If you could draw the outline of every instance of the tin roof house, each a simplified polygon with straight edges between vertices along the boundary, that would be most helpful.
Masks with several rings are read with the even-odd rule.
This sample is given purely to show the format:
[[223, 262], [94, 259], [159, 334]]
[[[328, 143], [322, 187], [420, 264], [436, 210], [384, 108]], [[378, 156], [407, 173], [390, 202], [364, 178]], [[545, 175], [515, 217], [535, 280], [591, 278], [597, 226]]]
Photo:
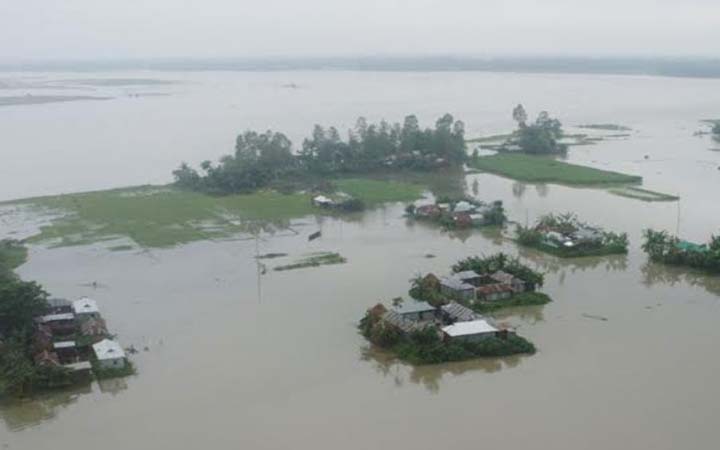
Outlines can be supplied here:
[[126, 359], [126, 355], [120, 344], [109, 339], [105, 339], [93, 345], [93, 350], [98, 363], [99, 367], [103, 369], [124, 369], [127, 363]]
[[455, 277], [442, 277], [440, 283], [441, 293], [450, 298], [463, 301], [474, 301], [476, 297], [475, 292], [475, 286], [465, 282]]
[[93, 300], [89, 298], [85, 297], [78, 300], [73, 301], [72, 306], [74, 312], [77, 317], [81, 319], [90, 317], [99, 318], [100, 316], [100, 312], [97, 303]]
[[471, 321], [463, 322], [459, 322], [443, 327], [442, 331], [445, 339], [454, 340], [476, 342], [487, 338], [496, 337], [500, 331], [483, 318]]

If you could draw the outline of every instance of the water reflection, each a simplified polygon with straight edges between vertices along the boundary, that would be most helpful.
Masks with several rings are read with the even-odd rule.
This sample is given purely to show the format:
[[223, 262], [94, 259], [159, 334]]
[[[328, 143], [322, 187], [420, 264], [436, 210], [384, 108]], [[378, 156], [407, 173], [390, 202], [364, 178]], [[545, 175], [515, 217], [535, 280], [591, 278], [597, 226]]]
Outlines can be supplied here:
[[441, 364], [416, 366], [403, 362], [390, 353], [371, 345], [366, 345], [361, 350], [361, 360], [372, 363], [374, 369], [386, 378], [391, 378], [394, 384], [399, 388], [404, 386], [408, 383], [421, 385], [429, 392], [435, 394], [439, 393], [442, 380], [447, 375], [458, 376], [473, 372], [496, 373], [502, 370], [517, 367], [527, 355], [516, 355], [499, 358], [481, 358], [458, 362]]
[[523, 197], [527, 188], [527, 184], [526, 184], [522, 182], [514, 182], [512, 185], [512, 192], [514, 197], [520, 199]]
[[545, 273], [554, 274], [558, 274], [561, 285], [566, 275], [589, 270], [603, 270], [607, 273], [627, 270], [628, 255], [612, 255], [596, 257], [562, 258], [551, 255], [532, 249], [525, 247], [518, 247], [519, 256], [523, 259], [531, 261], [536, 268]]
[[[71, 388], [46, 392], [29, 398], [15, 399], [9, 398], [0, 400], [0, 417], [10, 431], [18, 431], [39, 425], [44, 422], [54, 419], [62, 410], [77, 403], [82, 397], [96, 393], [95, 384], [88, 383]], [[128, 388], [127, 381], [122, 378], [97, 381], [99, 392], [115, 396]]]
[[666, 285], [672, 287], [682, 283], [690, 285], [694, 287], [700, 287], [713, 294], [720, 296], [720, 277], [709, 275], [703, 272], [683, 267], [677, 267], [654, 263], [647, 261], [641, 268], [641, 272], [643, 279], [643, 285], [650, 287], [656, 285]]

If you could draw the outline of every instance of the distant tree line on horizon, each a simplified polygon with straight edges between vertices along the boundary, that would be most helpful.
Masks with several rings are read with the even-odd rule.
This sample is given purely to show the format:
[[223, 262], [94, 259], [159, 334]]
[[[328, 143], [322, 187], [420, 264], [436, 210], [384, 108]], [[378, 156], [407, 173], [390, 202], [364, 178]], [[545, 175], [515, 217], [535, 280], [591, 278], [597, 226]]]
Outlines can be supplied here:
[[314, 177], [323, 177], [344, 174], [368, 173], [384, 170], [430, 170], [440, 167], [462, 164], [467, 158], [465, 142], [465, 127], [463, 121], [455, 120], [451, 114], [446, 114], [436, 121], [434, 128], [421, 128], [417, 117], [413, 115], [405, 117], [403, 124], [386, 122], [370, 123], [362, 117], [358, 119], [354, 128], [349, 130], [347, 139], [343, 139], [335, 127], [324, 128], [316, 124], [311, 135], [304, 140], [300, 149], [295, 153], [292, 142], [283, 134], [269, 130], [263, 133], [247, 131], [237, 137], [234, 154], [223, 156], [216, 165], [209, 161], [201, 162], [199, 171], [184, 163], [173, 172], [176, 185], [180, 187], [216, 195], [252, 192], [259, 189]]

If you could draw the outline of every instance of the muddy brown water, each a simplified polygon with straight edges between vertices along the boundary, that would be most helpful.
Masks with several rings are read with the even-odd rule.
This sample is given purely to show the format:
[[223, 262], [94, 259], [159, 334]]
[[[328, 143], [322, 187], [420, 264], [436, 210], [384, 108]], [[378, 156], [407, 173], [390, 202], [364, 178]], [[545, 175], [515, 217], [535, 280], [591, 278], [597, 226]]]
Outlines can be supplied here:
[[[403, 205], [393, 204], [345, 219], [309, 217], [295, 219], [293, 229], [255, 239], [201, 242], [164, 250], [108, 252], [105, 245], [54, 249], [32, 248], [29, 262], [18, 270], [23, 277], [40, 281], [52, 294], [71, 298], [89, 294], [98, 300], [109, 325], [124, 345], [141, 349], [133, 358], [138, 376], [0, 405], [0, 444], [9, 449], [233, 448], [264, 449], [470, 448], [482, 445], [514, 449], [533, 447], [568, 449], [645, 448], [715, 448], [719, 407], [720, 278], [648, 263], [639, 248], [641, 229], [650, 226], [680, 232], [689, 239], [702, 240], [720, 229], [718, 154], [707, 151], [709, 143], [692, 135], [698, 119], [720, 114], [719, 81], [629, 77], [469, 74], [173, 74], [197, 81], [163, 107], [160, 99], [141, 99], [138, 108], [165, 108], [181, 100], [191, 105], [203, 91], [216, 100], [223, 97], [221, 88], [280, 96], [302, 95], [287, 102], [309, 104], [309, 94], [272, 87], [282, 80], [293, 80], [300, 86], [329, 86], [317, 108], [321, 117], [348, 106], [342, 117], [355, 117], [354, 92], [339, 100], [329, 95], [343, 85], [356, 84], [362, 92], [385, 84], [389, 97], [369, 96], [362, 109], [384, 106], [387, 114], [415, 109], [430, 115], [449, 97], [473, 131], [502, 131], [506, 121], [489, 119], [526, 96], [580, 122], [615, 122], [635, 128], [632, 138], [571, 149], [570, 161], [644, 175], [646, 187], [680, 195], [681, 202], [651, 203], [615, 196], [605, 191], [549, 185], [527, 185], [491, 175], [473, 174], [462, 181], [470, 192], [485, 200], [503, 199], [512, 219], [522, 223], [546, 212], [574, 211], [587, 221], [630, 234], [630, 255], [566, 260], [519, 248], [496, 231], [451, 233], [403, 219]], [[555, 301], [542, 307], [517, 308], [498, 315], [538, 345], [537, 355], [418, 367], [408, 366], [371, 347], [355, 332], [355, 321], [375, 302], [406, 294], [410, 277], [422, 272], [444, 273], [460, 257], [499, 251], [515, 254], [546, 273], [546, 290]], [[95, 118], [99, 108], [136, 126], [126, 104], [107, 110], [112, 102], [27, 107], [21, 112], [0, 111], [11, 122], [36, 117], [39, 123], [68, 114]], [[289, 257], [262, 261], [269, 269], [312, 251], [337, 251], [348, 259], [348, 264], [259, 275], [255, 253], [290, 253]], [[62, 186], [58, 192], [96, 183], [81, 174], [73, 180], [49, 176], [46, 186]], [[3, 237], [23, 227], [29, 217], [1, 216]], [[477, 89], [477, 101], [459, 98], [457, 83]], [[66, 129], [58, 145], [89, 139]], [[16, 194], [30, 181], [0, 181]], [[24, 133], [16, 129], [9, 139], [22, 148]], [[411, 98], [412, 92], [433, 87], [426, 99]], [[308, 243], [307, 235], [320, 229], [323, 238]], [[122, 181], [115, 172], [106, 172], [108, 184]], [[294, 121], [276, 108], [278, 123]], [[157, 117], [163, 123], [178, 110]], [[487, 105], [481, 99], [495, 87]]]

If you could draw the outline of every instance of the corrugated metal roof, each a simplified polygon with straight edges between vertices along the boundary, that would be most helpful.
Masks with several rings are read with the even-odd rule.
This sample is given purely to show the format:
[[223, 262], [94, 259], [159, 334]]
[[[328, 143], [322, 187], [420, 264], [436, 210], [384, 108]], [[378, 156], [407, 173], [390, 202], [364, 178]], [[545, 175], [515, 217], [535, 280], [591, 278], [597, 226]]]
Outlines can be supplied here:
[[73, 309], [76, 314], [92, 314], [99, 313], [99, 309], [97, 303], [93, 300], [89, 298], [85, 297], [78, 300], [73, 301]]
[[93, 345], [93, 349], [98, 360], [109, 360], [122, 358], [126, 357], [125, 353], [120, 344], [114, 341], [107, 339], [105, 339]]
[[462, 280], [452, 277], [442, 277], [441, 280], [441, 284], [454, 290], [462, 291], [463, 290], [471, 290], [475, 287], [462, 281]]
[[430, 311], [434, 311], [436, 308], [426, 302], [422, 301], [404, 301], [397, 306], [393, 305], [391, 309], [400, 314], [408, 314], [426, 312]]
[[414, 331], [418, 331], [424, 329], [429, 326], [432, 326], [426, 322], [419, 322], [413, 321], [406, 319], [401, 315], [395, 311], [391, 310], [385, 313], [382, 317], [383, 320], [390, 324], [395, 326], [401, 330], [406, 333], [410, 333]]
[[485, 319], [464, 322], [459, 322], [442, 328], [442, 331], [451, 337], [468, 336], [482, 334], [493, 333], [498, 331], [498, 329], [489, 324]]
[[471, 270], [467, 270], [467, 271], [456, 272], [453, 277], [463, 281], [469, 279], [477, 278], [481, 276], [476, 272]]
[[53, 348], [56, 349], [61, 349], [74, 348], [76, 345], [75, 341], [63, 341], [61, 342], [56, 342], [53, 344]]
[[75, 318], [74, 314], [70, 313], [64, 313], [60, 314], [56, 314], [46, 315], [39, 318], [40, 323], [47, 323], [57, 321], [61, 321], [74, 320]]
[[450, 303], [442, 306], [442, 310], [453, 320], [457, 322], [471, 321], [479, 319], [481, 317], [472, 310], [460, 304], [455, 302]]

